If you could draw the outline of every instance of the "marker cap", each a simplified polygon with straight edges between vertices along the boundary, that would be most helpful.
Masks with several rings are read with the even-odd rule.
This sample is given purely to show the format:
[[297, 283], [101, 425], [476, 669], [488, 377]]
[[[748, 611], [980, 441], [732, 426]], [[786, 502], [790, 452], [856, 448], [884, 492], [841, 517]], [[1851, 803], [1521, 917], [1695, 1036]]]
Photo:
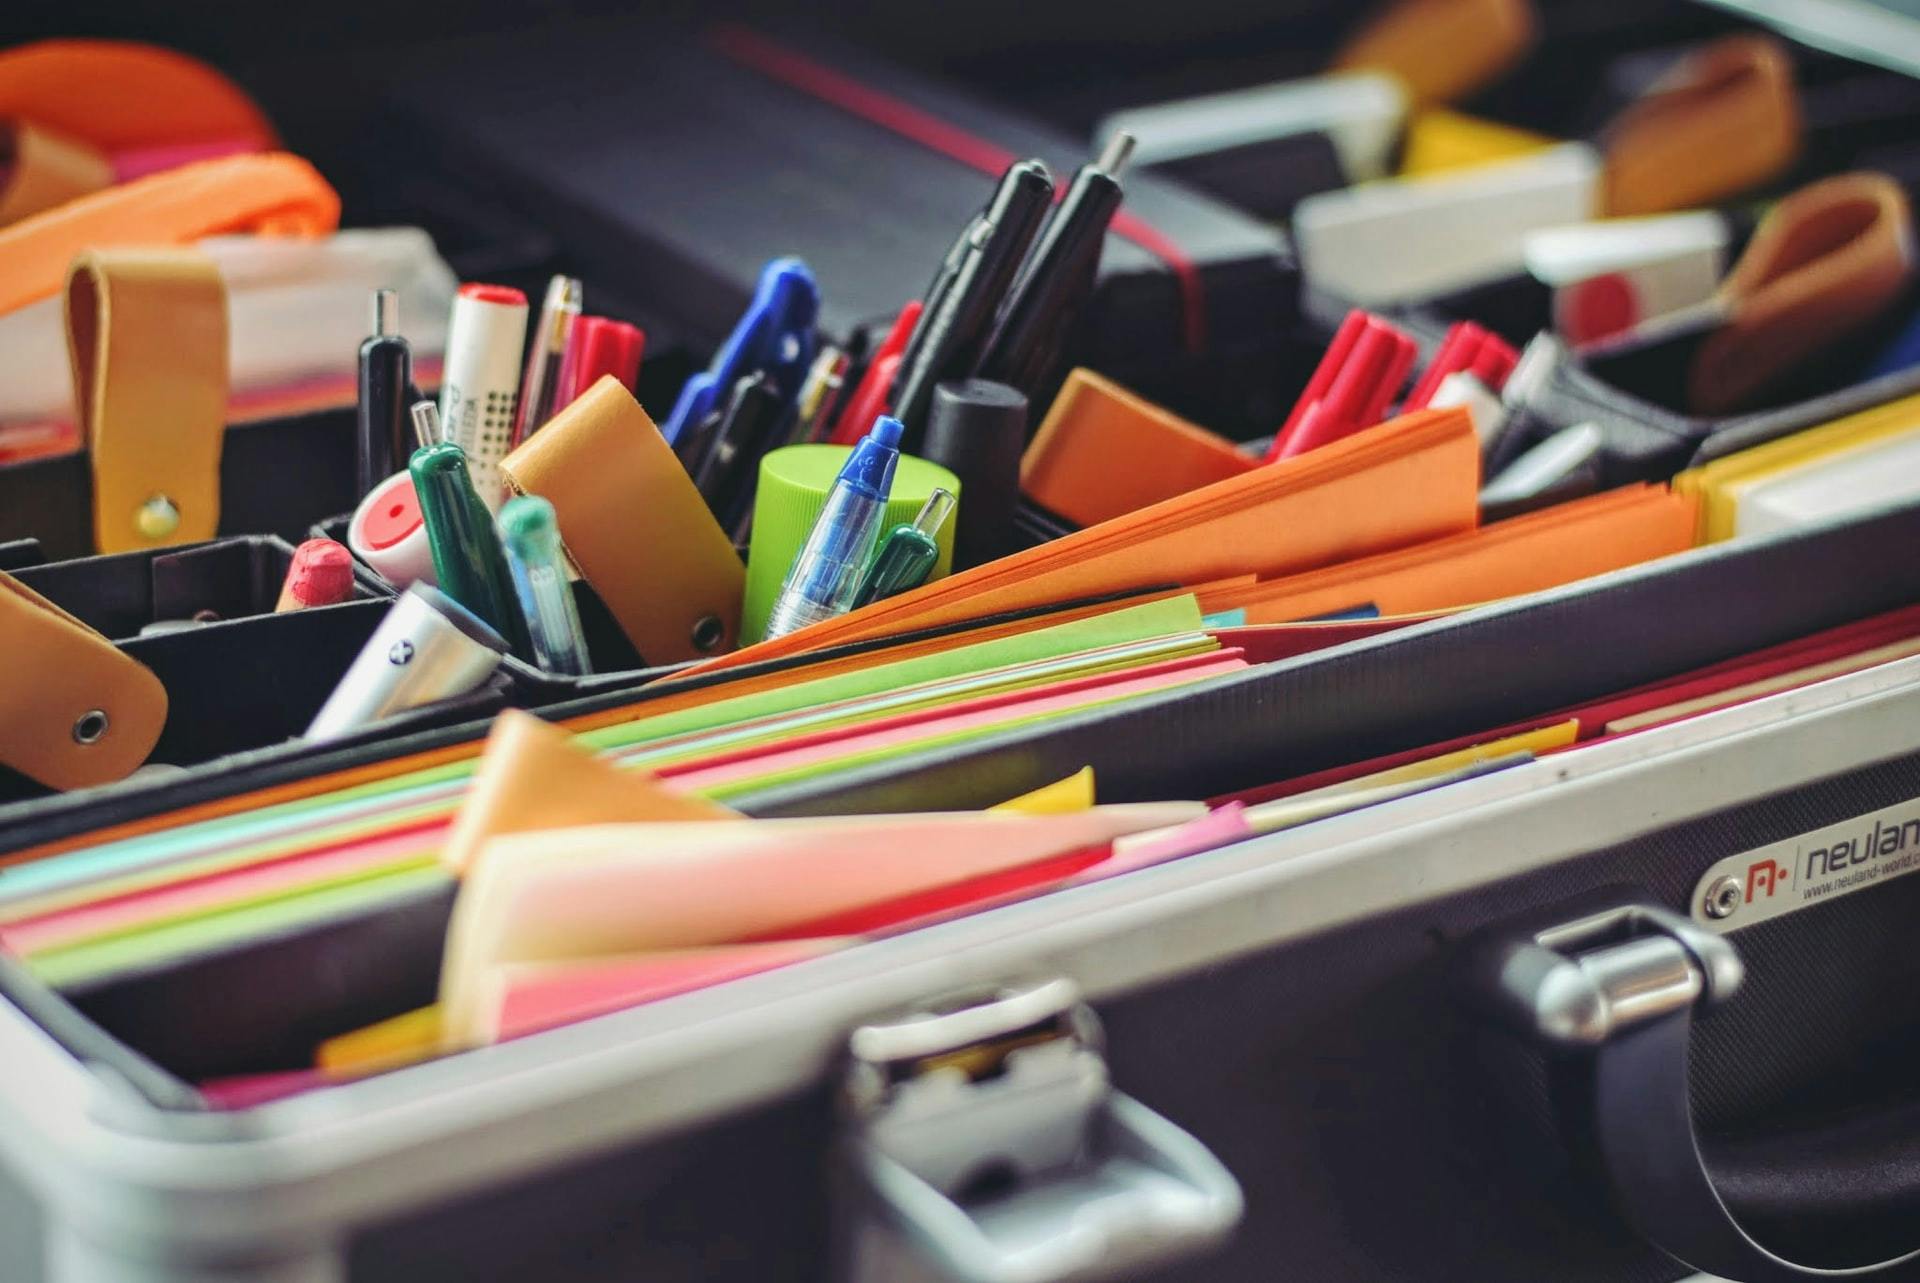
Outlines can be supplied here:
[[644, 331], [630, 324], [602, 316], [582, 316], [574, 324], [559, 375], [554, 403], [557, 410], [569, 404], [602, 377], [611, 374], [630, 391], [634, 390], [645, 344]]
[[965, 498], [955, 532], [954, 567], [964, 569], [1014, 552], [1017, 541], [1015, 521], [1020, 498], [1020, 465], [1026, 442], [1029, 407], [1027, 398], [1013, 387], [985, 380], [971, 379], [940, 384], [934, 391], [922, 451], [925, 458], [950, 470], [959, 479]]
[[331, 539], [318, 538], [305, 541], [296, 549], [283, 584], [276, 611], [282, 611], [335, 604], [345, 601], [353, 595], [354, 575], [351, 554], [345, 546]]
[[403, 589], [415, 582], [437, 585], [430, 548], [411, 475], [403, 471], [382, 481], [364, 498], [349, 522], [346, 541], [354, 554], [394, 586]]

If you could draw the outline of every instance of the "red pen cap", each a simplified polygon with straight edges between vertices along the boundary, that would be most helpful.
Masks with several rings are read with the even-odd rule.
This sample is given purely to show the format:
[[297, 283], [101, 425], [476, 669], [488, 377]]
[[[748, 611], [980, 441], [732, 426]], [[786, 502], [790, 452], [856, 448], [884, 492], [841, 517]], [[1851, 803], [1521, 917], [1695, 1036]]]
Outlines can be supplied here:
[[1450, 327], [1431, 361], [1405, 402], [1405, 410], [1427, 408], [1441, 381], [1450, 374], [1464, 372], [1474, 374], [1493, 393], [1499, 392], [1518, 359], [1516, 350], [1503, 339], [1473, 322], [1461, 321]]
[[634, 391], [645, 342], [644, 332], [631, 324], [601, 316], [581, 316], [574, 322], [557, 379], [555, 410], [570, 404], [603, 376], [612, 374], [630, 391]]
[[1349, 312], [1339, 327], [1304, 389], [1275, 437], [1275, 443], [1269, 454], [1270, 459], [1279, 457], [1279, 444], [1296, 430], [1299, 421], [1315, 403], [1325, 398], [1335, 377], [1347, 359], [1372, 318], [1363, 310], [1356, 309]]
[[873, 355], [862, 379], [842, 411], [829, 438], [833, 444], [855, 445], [872, 426], [875, 418], [889, 410], [888, 398], [906, 345], [922, 314], [923, 304], [916, 299], [906, 304], [896, 319], [886, 338]]
[[514, 287], [478, 282], [471, 282], [459, 286], [458, 295], [479, 302], [503, 306], [526, 308], [527, 298], [523, 291]]
[[282, 601], [304, 607], [336, 604], [348, 600], [353, 590], [353, 570], [351, 554], [345, 546], [331, 539], [317, 538], [306, 541], [296, 549], [282, 588]]
[[1382, 318], [1356, 311], [1345, 320], [1302, 397], [1268, 452], [1268, 461], [1289, 458], [1382, 421], [1393, 398], [1403, 384], [1417, 354], [1417, 343]]

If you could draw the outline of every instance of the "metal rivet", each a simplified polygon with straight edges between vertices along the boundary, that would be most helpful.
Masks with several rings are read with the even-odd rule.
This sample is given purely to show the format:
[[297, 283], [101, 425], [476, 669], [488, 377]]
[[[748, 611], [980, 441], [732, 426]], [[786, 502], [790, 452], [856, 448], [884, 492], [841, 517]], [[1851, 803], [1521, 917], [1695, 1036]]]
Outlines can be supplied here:
[[84, 746], [94, 744], [104, 736], [109, 726], [108, 716], [103, 710], [95, 709], [82, 714], [72, 726], [72, 736], [75, 742]]
[[698, 619], [691, 629], [691, 641], [695, 648], [703, 653], [712, 651], [720, 644], [724, 636], [724, 624], [717, 616], [709, 615]]
[[1718, 920], [1732, 916], [1741, 902], [1742, 888], [1739, 879], [1732, 875], [1726, 875], [1715, 881], [1707, 890], [1704, 905], [1704, 911], [1708, 917]]
[[135, 528], [141, 536], [150, 540], [159, 540], [170, 536], [179, 528], [180, 516], [178, 509], [167, 495], [155, 494], [146, 500], [135, 514]]

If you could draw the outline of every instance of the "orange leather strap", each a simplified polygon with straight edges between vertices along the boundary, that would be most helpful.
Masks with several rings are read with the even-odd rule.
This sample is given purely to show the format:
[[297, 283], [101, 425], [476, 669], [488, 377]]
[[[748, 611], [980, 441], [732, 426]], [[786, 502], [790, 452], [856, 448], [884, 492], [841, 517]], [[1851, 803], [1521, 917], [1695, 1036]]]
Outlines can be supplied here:
[[1863, 172], [1836, 176], [1813, 183], [1782, 200], [1762, 222], [1720, 292], [1729, 309], [1729, 320], [1703, 342], [1689, 371], [1689, 407], [1699, 415], [1724, 415], [1761, 406], [1770, 390], [1879, 318], [1905, 294], [1915, 274], [1915, 236], [1907, 193], [1895, 180], [1883, 174]]
[[1411, 104], [1416, 108], [1458, 101], [1492, 83], [1522, 59], [1533, 44], [1537, 24], [1532, 0], [1393, 0], [1350, 37], [1331, 63], [1334, 70], [1377, 70], [1395, 74], [1407, 87]]
[[1605, 156], [1605, 214], [1616, 217], [1664, 212], [1711, 204], [1751, 189], [1784, 173], [1800, 152], [1802, 121], [1790, 57], [1780, 42], [1767, 36], [1725, 37], [1685, 57], [1650, 90], [1611, 121], [1600, 140]]
[[220, 455], [228, 395], [226, 294], [219, 272], [207, 255], [184, 249], [86, 251], [73, 261], [67, 280], [66, 315], [77, 418], [90, 453], [93, 478], [95, 544], [100, 553], [135, 550], [210, 539], [218, 528]]
[[0, 652], [7, 660], [0, 668], [0, 763], [50, 788], [67, 789], [108, 783], [125, 777], [142, 764], [157, 741], [165, 722], [168, 696], [157, 677], [143, 665], [119, 652], [107, 639], [7, 574], [0, 573]]
[[546, 497], [555, 507], [561, 538], [570, 558], [609, 609], [630, 641], [650, 665], [718, 654], [735, 646], [746, 578], [742, 562], [658, 428], [626, 388], [609, 374], [508, 455], [501, 470], [511, 490]]
[[1, 127], [8, 136], [0, 141], [0, 155], [7, 163], [7, 172], [0, 186], [0, 226], [4, 226], [111, 185], [113, 177], [111, 166], [101, 153], [81, 142], [30, 123], [16, 122]]

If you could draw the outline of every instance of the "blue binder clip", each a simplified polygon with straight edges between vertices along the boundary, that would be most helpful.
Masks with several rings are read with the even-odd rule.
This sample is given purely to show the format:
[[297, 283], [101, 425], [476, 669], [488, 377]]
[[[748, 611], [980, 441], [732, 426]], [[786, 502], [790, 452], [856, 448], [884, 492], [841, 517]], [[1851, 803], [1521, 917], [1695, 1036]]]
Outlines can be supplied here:
[[689, 379], [662, 431], [670, 446], [716, 411], [739, 379], [764, 370], [785, 401], [794, 402], [815, 353], [815, 328], [820, 306], [819, 290], [810, 269], [798, 258], [783, 258], [770, 261], [761, 273], [755, 295], [708, 370]]

